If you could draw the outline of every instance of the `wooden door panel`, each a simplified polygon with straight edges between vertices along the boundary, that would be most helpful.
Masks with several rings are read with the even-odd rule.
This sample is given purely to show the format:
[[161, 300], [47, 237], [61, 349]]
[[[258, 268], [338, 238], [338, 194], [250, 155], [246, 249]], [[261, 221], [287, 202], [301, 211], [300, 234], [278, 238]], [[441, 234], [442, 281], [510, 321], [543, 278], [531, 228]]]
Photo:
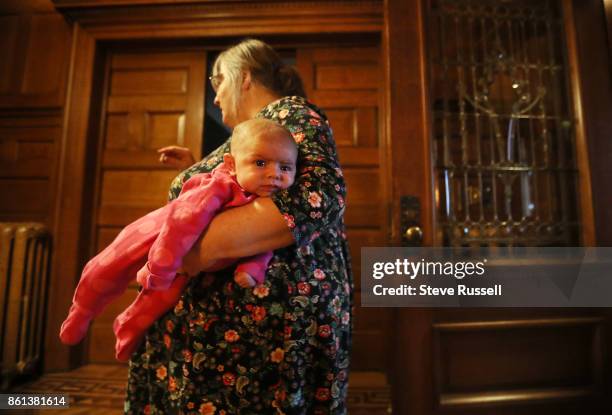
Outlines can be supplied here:
[[360, 250], [362, 246], [383, 246], [387, 244], [387, 227], [388, 195], [385, 180], [384, 164], [382, 160], [383, 149], [379, 146], [381, 130], [380, 103], [382, 99], [380, 61], [380, 49], [376, 46], [342, 48], [324, 47], [299, 49], [297, 53], [297, 67], [302, 75], [308, 97], [327, 113], [333, 131], [347, 186], [346, 212], [345, 216], [355, 282], [355, 297], [354, 334], [352, 364], [352, 370], [365, 370], [386, 371], [389, 342], [387, 332], [390, 322], [390, 310], [378, 310], [364, 309], [359, 306]]
[[[172, 171], [148, 171], [142, 168], [138, 170], [107, 170], [104, 176], [101, 191], [102, 198], [98, 211], [98, 226], [107, 226], [122, 227], [143, 215], [164, 205], [167, 199], [167, 192], [169, 185], [176, 173]], [[98, 250], [102, 250], [105, 246], [97, 246]]]
[[[355, 61], [355, 55], [332, 62], [325, 62], [318, 65], [316, 69], [315, 87], [318, 91], [331, 90], [377, 90], [380, 80], [379, 76], [380, 72], [377, 63], [373, 61], [365, 61], [361, 62]], [[316, 58], [323, 60], [328, 57], [324, 53], [319, 53]], [[346, 65], [342, 60], [347, 61], [353, 61], [350, 66]], [[354, 52], [360, 52], [358, 49]]]
[[185, 68], [165, 68], [146, 70], [148, 69], [134, 69], [126, 65], [123, 69], [114, 64], [110, 87], [110, 94], [115, 97], [120, 96], [157, 95], [170, 94], [185, 94], [187, 90], [188, 73]]
[[377, 128], [378, 110], [377, 106], [368, 106], [370, 107], [346, 108], [338, 108], [330, 109], [326, 111], [330, 123], [333, 127], [335, 139], [341, 154], [343, 150], [353, 149], [366, 151], [369, 149], [374, 149], [378, 147], [378, 132]]
[[56, 13], [39, 13], [7, 16], [0, 17], [0, 108], [62, 108], [65, 90], [65, 80], [70, 60], [71, 34], [71, 27], [64, 17]]
[[14, 15], [12, 16], [0, 16], [0, 95], [6, 95], [11, 94], [13, 88], [15, 60], [15, 51], [20, 46], [18, 43], [19, 39], [20, 23], [24, 19]]
[[115, 337], [112, 331], [112, 323], [115, 317], [125, 310], [134, 299], [137, 292], [137, 285], [134, 281], [123, 294], [109, 305], [102, 315], [93, 323], [90, 329], [88, 348], [90, 362], [103, 363], [110, 363], [117, 364], [115, 357]]
[[2, 195], [0, 199], [0, 220], [14, 221], [18, 220], [37, 221], [51, 223], [51, 213], [54, 199], [53, 184], [53, 178], [56, 164], [54, 159], [57, 151], [57, 143], [61, 134], [61, 114], [41, 114], [36, 116], [28, 117], [16, 113], [12, 115], [6, 115], [0, 118], [0, 191]]
[[126, 96], [110, 97], [108, 101], [108, 110], [111, 114], [119, 112], [136, 112], [141, 111], [141, 117], [150, 111], [183, 111], [187, 108], [186, 105], [187, 101], [186, 97], [179, 95], [161, 94], [153, 96]]
[[[417, 415], [474, 415], [597, 414], [610, 413], [610, 382], [606, 379], [610, 364], [604, 360], [610, 337], [603, 334], [609, 328], [610, 312], [602, 309], [528, 309], [398, 308], [394, 326], [397, 336], [393, 382], [394, 413]], [[431, 26], [426, 9], [444, 4], [461, 10], [461, 2], [425, 2], [413, 0], [389, 0], [386, 4], [386, 24], [389, 35], [383, 38], [388, 75], [386, 86], [390, 118], [389, 142], [392, 165], [394, 200], [407, 195], [419, 198], [425, 247], [440, 243], [443, 239], [433, 237], [438, 225], [434, 214], [445, 202], [441, 189], [436, 189], [432, 175], [432, 145], [436, 145], [434, 132], [442, 120], [435, 113], [437, 96], [457, 92], [457, 71], [448, 73], [445, 84], [428, 79], [436, 76], [434, 52], [442, 43], [450, 48], [449, 61], [462, 62], [453, 48], [468, 44], [471, 35], [460, 35], [466, 20], [478, 21], [477, 17], [468, 13], [457, 19], [447, 18], [441, 26], [460, 34], [443, 42], [426, 39]], [[446, 118], [449, 137], [459, 137], [462, 127], [458, 116]], [[461, 161], [461, 152], [450, 149], [449, 160], [454, 163]], [[393, 242], [400, 243], [402, 229], [393, 226]], [[474, 162], [475, 145], [467, 144], [467, 158]], [[395, 203], [392, 217], [397, 224], [401, 211]], [[491, 153], [484, 150], [482, 163], [490, 163]], [[563, 43], [563, 30], [557, 30], [555, 41]], [[534, 3], [509, 2], [521, 6], [532, 7]], [[552, 200], [561, 196], [561, 188], [557, 193], [550, 193]], [[450, 200], [458, 208], [462, 200]], [[453, 107], [446, 107], [445, 111], [453, 114]], [[442, 155], [439, 143], [435, 151]]]
[[[562, 402], [581, 401], [594, 408], [602, 406], [598, 396], [604, 386], [605, 360], [605, 339], [603, 335], [607, 318], [596, 310], [548, 309], [441, 309], [432, 311], [429, 322], [433, 334], [431, 338], [432, 360], [433, 400], [437, 413], [444, 414], [463, 410], [475, 414], [488, 413], [479, 407], [486, 403], [489, 409], [494, 408], [496, 413], [505, 413], [517, 405], [522, 405], [524, 414], [557, 414]], [[570, 410], [566, 406], [567, 413], [582, 413]]]
[[[205, 64], [205, 52], [157, 53], [133, 52], [117, 52], [110, 55], [103, 123], [97, 198], [95, 230], [95, 252], [99, 252], [108, 245], [124, 226], [166, 203], [168, 188], [177, 172], [159, 165], [156, 149], [169, 145], [178, 145], [190, 148], [196, 157], [200, 157], [201, 151]], [[97, 319], [92, 327], [89, 346], [89, 357], [91, 362], [114, 362], [113, 351], [114, 337], [111, 330], [114, 317], [135, 298], [135, 283], [120, 300], [112, 305]]]
[[101, 188], [102, 196], [102, 206], [109, 205], [142, 206], [158, 206], [164, 202], [166, 198], [169, 181], [175, 176], [174, 172], [161, 170], [157, 171], [153, 170], [123, 170], [109, 169], [105, 172]]
[[594, 347], [593, 341], [599, 327], [591, 321], [584, 321], [568, 326], [564, 320], [551, 320], [530, 325], [530, 321], [508, 322], [505, 328], [494, 323], [476, 328], [463, 323], [449, 324], [438, 324], [434, 326], [436, 335], [434, 343], [437, 347], [437, 363], [436, 376], [439, 388], [438, 396], [443, 405], [455, 405], [477, 395], [485, 396], [494, 392], [507, 392], [514, 387], [520, 387], [526, 398], [539, 392], [556, 390], [558, 394], [586, 391], [596, 383], [592, 362], [598, 358], [592, 354], [600, 352], [599, 347]]

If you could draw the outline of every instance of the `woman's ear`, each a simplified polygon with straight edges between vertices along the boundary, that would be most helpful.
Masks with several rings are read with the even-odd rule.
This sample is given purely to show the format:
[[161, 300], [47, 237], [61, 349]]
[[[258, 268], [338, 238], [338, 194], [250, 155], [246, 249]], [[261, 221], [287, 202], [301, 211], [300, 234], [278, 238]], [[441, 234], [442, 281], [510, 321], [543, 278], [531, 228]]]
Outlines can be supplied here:
[[250, 88], [252, 81], [252, 79], [250, 71], [244, 71], [242, 75], [243, 75], [242, 80], [241, 89], [243, 90], [247, 90]]
[[235, 160], [233, 156], [229, 153], [227, 153], [223, 155], [223, 161], [226, 166], [234, 175], [236, 174], [235, 165]]

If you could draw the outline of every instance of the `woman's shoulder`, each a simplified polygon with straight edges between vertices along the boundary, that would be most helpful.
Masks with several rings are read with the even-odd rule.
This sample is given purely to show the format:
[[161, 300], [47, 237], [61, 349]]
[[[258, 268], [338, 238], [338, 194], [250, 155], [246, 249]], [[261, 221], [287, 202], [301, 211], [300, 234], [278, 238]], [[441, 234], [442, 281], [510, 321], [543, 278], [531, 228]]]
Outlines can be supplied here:
[[291, 121], [296, 122], [300, 120], [306, 120], [315, 118], [327, 121], [327, 117], [323, 110], [322, 110], [302, 96], [287, 96], [273, 102], [267, 106], [261, 111], [260, 116], [270, 119], [283, 122]]
[[272, 120], [284, 126], [290, 131], [294, 133], [306, 130], [318, 130], [319, 134], [324, 133], [328, 135], [331, 134], [327, 117], [323, 111], [303, 97], [297, 96], [286, 96], [270, 104], [261, 111], [258, 116]]

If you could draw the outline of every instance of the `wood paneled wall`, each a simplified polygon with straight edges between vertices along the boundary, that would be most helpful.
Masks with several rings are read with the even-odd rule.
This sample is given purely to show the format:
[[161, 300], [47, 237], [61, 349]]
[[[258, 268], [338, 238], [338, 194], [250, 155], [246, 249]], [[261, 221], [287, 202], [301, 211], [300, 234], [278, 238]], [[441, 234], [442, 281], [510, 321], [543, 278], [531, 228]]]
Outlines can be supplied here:
[[29, 220], [43, 222], [48, 225], [52, 223], [55, 189], [55, 173], [58, 159], [58, 146], [61, 136], [62, 117], [70, 47], [70, 25], [57, 13], [0, 16], [0, 195], [0, 220]]
[[574, 86], [579, 95], [574, 94], [574, 101], [579, 103], [587, 144], [589, 166], [579, 166], [579, 169], [590, 169], [592, 190], [592, 200], [595, 223], [595, 246], [612, 246], [612, 193], [609, 189], [612, 181], [612, 124], [609, 119], [612, 112], [612, 55], [605, 53], [608, 43], [604, 3], [600, 0], [574, 0], [570, 2], [573, 6], [571, 10], [575, 24], [575, 53], [579, 64], [573, 70], [577, 72], [577, 79]]
[[52, 215], [54, 199], [54, 175], [57, 158], [57, 146], [61, 133], [61, 110], [49, 110], [47, 111], [21, 112], [0, 112], [0, 221], [31, 221], [42, 222], [48, 225], [52, 222]]
[[70, 46], [70, 26], [60, 14], [47, 14], [19, 15], [0, 16], [0, 108], [61, 108], [63, 104]]
[[[53, 12], [35, 13], [41, 7], [23, 2], [18, 14], [0, 14], [0, 221], [34, 221], [44, 223], [53, 230], [58, 190], [58, 168], [62, 159], [60, 152], [67, 81], [69, 69], [72, 35], [72, 26], [61, 14]], [[56, 232], [52, 236], [56, 247], [60, 242]], [[50, 338], [48, 332], [44, 343], [49, 344]], [[51, 360], [46, 354], [45, 366]]]

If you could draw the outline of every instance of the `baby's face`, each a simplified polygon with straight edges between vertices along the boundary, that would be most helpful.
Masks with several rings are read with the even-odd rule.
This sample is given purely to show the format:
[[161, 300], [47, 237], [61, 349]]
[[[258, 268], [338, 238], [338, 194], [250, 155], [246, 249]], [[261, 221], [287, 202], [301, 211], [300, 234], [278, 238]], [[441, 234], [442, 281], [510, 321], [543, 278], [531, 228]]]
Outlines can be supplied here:
[[261, 197], [269, 196], [278, 190], [285, 189], [292, 185], [295, 179], [296, 169], [297, 150], [294, 146], [287, 144], [285, 140], [272, 140], [260, 135], [244, 142], [233, 156], [235, 164], [236, 179], [242, 188]]

